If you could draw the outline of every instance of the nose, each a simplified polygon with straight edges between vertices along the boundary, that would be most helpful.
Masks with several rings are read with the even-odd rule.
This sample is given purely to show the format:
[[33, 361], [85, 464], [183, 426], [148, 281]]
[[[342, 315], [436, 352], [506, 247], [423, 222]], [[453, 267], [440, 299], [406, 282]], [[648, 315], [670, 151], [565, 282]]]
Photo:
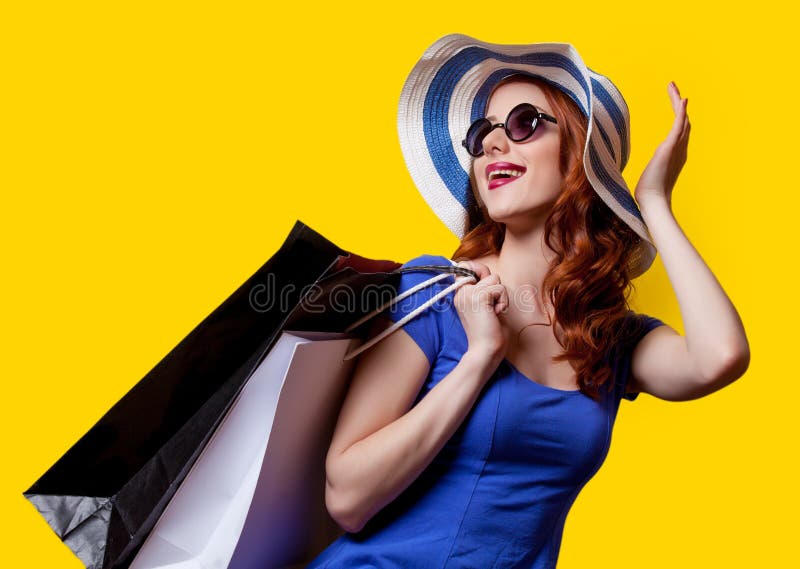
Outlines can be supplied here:
[[485, 154], [492, 154], [498, 152], [502, 153], [508, 151], [509, 145], [509, 140], [505, 132], [505, 129], [500, 125], [494, 125], [494, 128], [484, 137], [483, 144], [483, 149]]

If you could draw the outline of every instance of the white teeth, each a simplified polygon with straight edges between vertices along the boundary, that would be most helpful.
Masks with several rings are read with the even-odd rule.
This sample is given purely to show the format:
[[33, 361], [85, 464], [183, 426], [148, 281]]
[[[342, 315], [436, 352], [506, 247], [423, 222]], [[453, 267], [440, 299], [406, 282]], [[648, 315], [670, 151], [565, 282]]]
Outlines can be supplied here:
[[496, 179], [499, 175], [504, 174], [509, 176], [518, 177], [522, 176], [523, 172], [515, 170], [505, 169], [501, 170], [495, 170], [489, 173], [489, 181]]

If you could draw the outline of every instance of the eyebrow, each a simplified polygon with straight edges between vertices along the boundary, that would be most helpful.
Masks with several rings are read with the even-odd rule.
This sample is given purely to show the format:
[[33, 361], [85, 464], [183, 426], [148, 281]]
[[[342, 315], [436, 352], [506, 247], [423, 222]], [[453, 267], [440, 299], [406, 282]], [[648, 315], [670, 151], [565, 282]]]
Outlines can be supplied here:
[[[494, 123], [496, 119], [495, 115], [492, 115], [488, 116], [483, 117], [493, 123]], [[530, 104], [538, 111], [542, 113], [546, 112], [541, 108], [536, 105]]]

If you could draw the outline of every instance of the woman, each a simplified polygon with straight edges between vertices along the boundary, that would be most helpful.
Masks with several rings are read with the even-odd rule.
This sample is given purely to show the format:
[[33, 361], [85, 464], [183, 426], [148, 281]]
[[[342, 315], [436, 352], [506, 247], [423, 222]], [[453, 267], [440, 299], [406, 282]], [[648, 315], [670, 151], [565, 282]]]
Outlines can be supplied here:
[[[681, 231], [671, 212], [671, 192], [686, 158], [689, 130], [685, 101], [672, 83], [668, 89], [676, 120], [637, 183], [634, 203], [621, 176], [629, 152], [627, 106], [612, 82], [587, 68], [569, 44], [494, 45], [456, 34], [436, 41], [411, 73], [401, 96], [401, 142], [411, 174], [435, 211], [462, 240], [453, 257], [479, 274], [480, 282], [463, 285], [365, 353], [359, 361], [328, 451], [326, 501], [330, 514], [347, 532], [318, 556], [308, 567], [406, 567], [555, 568], [565, 519], [576, 496], [604, 461], [621, 397], [634, 400], [640, 391], [673, 402], [705, 396], [739, 378], [748, 367], [749, 349], [740, 318], [717, 281]], [[686, 337], [656, 318], [630, 311], [626, 303], [631, 280], [649, 268], [657, 246], [680, 304]], [[451, 283], [442, 280], [411, 295], [390, 317], [395, 322]], [[399, 287], [402, 292], [429, 278], [430, 273], [404, 273]], [[437, 255], [421, 255], [405, 266], [456, 263]]]

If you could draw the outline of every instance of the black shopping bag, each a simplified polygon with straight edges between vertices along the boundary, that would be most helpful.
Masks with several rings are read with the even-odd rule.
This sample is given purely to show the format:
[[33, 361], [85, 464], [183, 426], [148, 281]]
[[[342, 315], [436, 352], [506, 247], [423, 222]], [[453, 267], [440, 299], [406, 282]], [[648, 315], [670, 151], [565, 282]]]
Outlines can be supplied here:
[[[316, 285], [327, 275], [352, 273], [352, 279], [396, 286], [398, 274], [389, 272], [399, 266], [398, 262], [369, 260], [347, 253], [298, 220], [278, 252], [193, 330], [88, 431], [23, 495], [36, 507], [55, 532], [89, 569], [126, 568], [130, 563], [246, 381], [288, 323], [295, 330], [302, 330], [305, 323], [318, 330], [342, 331], [358, 314], [331, 312], [321, 318], [312, 302], [305, 309], [298, 306], [302, 298], [312, 299], [325, 291]], [[357, 272], [357, 268], [364, 262], [386, 271], [366, 275]]]

